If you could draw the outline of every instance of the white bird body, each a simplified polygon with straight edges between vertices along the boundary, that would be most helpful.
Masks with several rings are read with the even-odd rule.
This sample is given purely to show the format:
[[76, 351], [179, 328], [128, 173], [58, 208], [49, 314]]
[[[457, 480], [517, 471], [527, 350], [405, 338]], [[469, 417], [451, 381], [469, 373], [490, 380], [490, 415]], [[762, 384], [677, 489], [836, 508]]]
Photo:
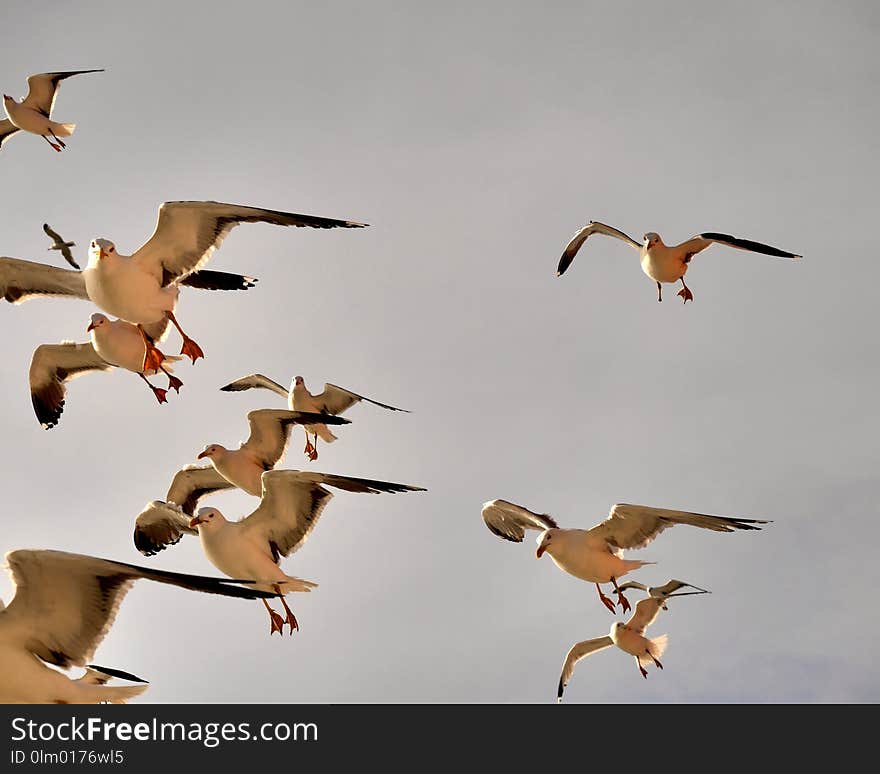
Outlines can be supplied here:
[[643, 272], [650, 278], [657, 282], [672, 283], [679, 281], [686, 274], [690, 261], [685, 260], [686, 252], [680, 246], [670, 247], [659, 240], [650, 247], [643, 245], [640, 250], [640, 261]]
[[66, 137], [72, 135], [76, 127], [75, 123], [60, 123], [53, 121], [41, 112], [11, 98], [3, 100], [6, 114], [10, 122], [19, 129], [39, 135], [45, 135], [51, 132], [60, 137]]
[[545, 550], [557, 567], [571, 575], [588, 582], [597, 583], [607, 583], [652, 562], [637, 560], [623, 559], [619, 552], [612, 551], [605, 539], [583, 529], [558, 529], [547, 530], [550, 534], [542, 533], [538, 539], [539, 544], [547, 542]]
[[[288, 394], [288, 403], [290, 410], [314, 412], [320, 413], [326, 410], [322, 407], [323, 403], [315, 398], [307, 389], [302, 377], [295, 377], [291, 382], [291, 387]], [[328, 444], [338, 439], [329, 429], [325, 423], [305, 425], [306, 432], [317, 436]]]
[[[93, 314], [89, 331], [91, 343], [98, 355], [112, 365], [137, 373], [143, 373], [148, 376], [157, 373], [157, 369], [143, 369], [146, 348], [143, 339], [136, 327], [123, 320], [111, 320], [103, 315]], [[176, 361], [181, 358], [175, 356], [167, 356], [166, 361]], [[171, 371], [170, 366], [166, 366], [166, 370]]]
[[90, 249], [88, 266], [83, 271], [83, 278], [89, 298], [104, 311], [132, 323], [148, 324], [157, 322], [165, 318], [167, 312], [174, 312], [179, 294], [179, 287], [174, 283], [162, 287], [161, 278], [151, 271], [145, 271], [143, 266], [131, 257], [117, 254], [114, 244], [104, 239], [95, 239]]
[[652, 655], [658, 660], [666, 650], [668, 636], [664, 635], [653, 638], [644, 637], [643, 631], [633, 629], [621, 622], [616, 622], [612, 625], [609, 635], [613, 643], [623, 651], [637, 658], [642, 666], [651, 662], [650, 656]]
[[218, 444], [212, 444], [212, 448], [216, 450], [208, 459], [216, 471], [226, 479], [240, 489], [254, 496], [260, 497], [262, 492], [262, 474], [266, 469], [257, 455], [247, 449], [228, 449]]

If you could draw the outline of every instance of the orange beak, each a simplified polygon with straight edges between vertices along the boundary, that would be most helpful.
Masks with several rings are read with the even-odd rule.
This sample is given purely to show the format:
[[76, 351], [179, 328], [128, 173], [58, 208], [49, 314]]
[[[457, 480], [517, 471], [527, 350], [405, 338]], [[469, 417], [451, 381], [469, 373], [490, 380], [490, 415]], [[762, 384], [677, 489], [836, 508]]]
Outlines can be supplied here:
[[202, 523], [199, 517], [198, 516], [194, 516], [189, 522], [189, 526], [190, 528], [194, 528], [198, 526], [198, 525]]
[[546, 545], [541, 544], [537, 549], [536, 552], [536, 559], [540, 559], [546, 550]]
[[202, 451], [204, 452], [199, 453], [196, 459], [200, 459], [205, 458], [209, 456], [207, 451]]
[[90, 323], [86, 330], [86, 332], [90, 332], [96, 328], [96, 324], [94, 323]]

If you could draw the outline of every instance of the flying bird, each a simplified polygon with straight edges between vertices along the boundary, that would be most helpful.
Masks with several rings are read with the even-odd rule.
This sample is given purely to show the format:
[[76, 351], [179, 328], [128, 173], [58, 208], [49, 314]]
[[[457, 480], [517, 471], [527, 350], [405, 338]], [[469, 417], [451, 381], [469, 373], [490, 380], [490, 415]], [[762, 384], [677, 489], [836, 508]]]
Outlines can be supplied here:
[[[262, 374], [252, 374], [236, 380], [220, 388], [223, 391], [240, 391], [256, 388], [268, 389], [286, 398], [291, 410], [315, 412], [334, 415], [341, 414], [356, 403], [364, 401], [392, 411], [411, 413], [406, 410], [382, 403], [329, 383], [325, 383], [323, 391], [318, 394], [309, 393], [302, 376], [295, 376], [291, 383], [290, 391]], [[318, 458], [317, 441], [319, 437], [328, 444], [338, 439], [329, 429], [326, 423], [319, 423], [304, 426], [306, 441], [304, 452], [312, 462]], [[310, 441], [309, 434], [313, 435], [315, 439], [314, 444]]]
[[130, 256], [118, 254], [114, 242], [103, 238], [94, 239], [90, 244], [89, 263], [83, 274], [89, 298], [106, 312], [138, 325], [142, 332], [148, 349], [145, 367], [157, 367], [161, 361], [143, 330], [144, 325], [167, 319], [178, 329], [183, 341], [181, 353], [194, 360], [204, 356], [201, 347], [184, 332], [174, 314], [178, 299], [179, 284], [189, 274], [203, 268], [231, 230], [241, 223], [268, 223], [273, 225], [321, 228], [362, 228], [367, 224], [210, 201], [164, 202], [159, 209], [157, 225], [151, 238]]
[[29, 92], [19, 103], [9, 95], [4, 94], [4, 106], [7, 118], [0, 121], [0, 148], [20, 129], [43, 137], [58, 153], [67, 146], [60, 138], [72, 135], [77, 125], [73, 123], [59, 123], [50, 119], [61, 81], [76, 75], [103, 71], [103, 69], [91, 69], [89, 70], [43, 73], [29, 76], [27, 80]]
[[[103, 314], [96, 313], [91, 316], [87, 330], [90, 334], [90, 341], [39, 345], [33, 353], [29, 371], [29, 386], [35, 415], [44, 429], [55, 427], [59, 422], [66, 403], [68, 382], [77, 377], [91, 372], [106, 371], [119, 367], [137, 374], [152, 391], [159, 403], [167, 402], [167, 390], [153, 385], [147, 377], [157, 374], [156, 370], [143, 368], [145, 347], [141, 336], [135, 325], [119, 320], [112, 321]], [[172, 363], [181, 359], [176, 356], [167, 356], [158, 369], [169, 378], [169, 388], [178, 391], [183, 382], [171, 373]], [[147, 330], [158, 340], [162, 339], [169, 325], [167, 321], [159, 325], [148, 326]]]
[[75, 242], [70, 241], [66, 241], [46, 223], [43, 223], [43, 231], [53, 240], [53, 245], [46, 249], [60, 251], [67, 262], [76, 270], [80, 270], [79, 266], [73, 257], [70, 248], [75, 246]]
[[717, 516], [631, 504], [615, 504], [605, 520], [587, 530], [561, 528], [548, 514], [540, 514], [505, 500], [492, 500], [483, 505], [482, 516], [489, 530], [501, 538], [514, 542], [522, 542], [526, 530], [538, 530], [536, 558], [540, 558], [546, 551], [558, 568], [578, 578], [595, 584], [600, 601], [614, 614], [614, 603], [602, 591], [600, 583], [612, 583], [624, 613], [631, 608], [616, 580], [650, 562], [623, 558], [623, 550], [644, 548], [667, 528], [681, 524], [722, 532], [760, 529], [767, 521]]
[[[123, 599], [135, 581], [146, 579], [191, 590], [247, 599], [264, 598], [275, 595], [258, 589], [251, 582], [183, 574], [152, 569], [90, 556], [51, 550], [15, 550], [6, 554], [6, 562], [15, 587], [15, 596], [6, 608], [0, 601], [0, 703], [53, 703], [58, 704], [123, 703], [143, 692], [148, 686], [105, 686], [111, 676], [140, 682], [134, 675], [89, 664], [97, 648], [110, 630]], [[52, 667], [85, 667], [88, 671], [77, 680]]]
[[664, 669], [660, 660], [667, 646], [667, 635], [649, 639], [645, 636], [646, 630], [655, 620], [661, 609], [665, 609], [663, 599], [655, 597], [648, 597], [639, 601], [632, 616], [626, 623], [618, 622], [612, 624], [609, 635], [577, 643], [570, 649], [564, 662], [558, 684], [557, 695], [557, 702], [561, 702], [564, 689], [569, 681], [578, 662], [588, 656], [614, 645], [624, 652], [635, 657], [639, 672], [647, 680], [646, 666], [653, 662], [658, 669]]
[[237, 487], [257, 497], [262, 495], [262, 473], [275, 467], [285, 454], [293, 425], [336, 424], [349, 424], [350, 420], [324, 413], [267, 409], [250, 411], [247, 415], [250, 431], [249, 437], [236, 449], [229, 449], [217, 443], [208, 444], [197, 458], [202, 459], [207, 458], [216, 471]]
[[291, 633], [300, 626], [282, 595], [297, 591], [309, 592], [317, 584], [287, 575], [279, 566], [280, 559], [299, 549], [307, 540], [323, 510], [333, 495], [328, 486], [359, 493], [393, 493], [426, 490], [422, 488], [388, 482], [330, 474], [290, 470], [270, 470], [262, 474], [262, 496], [258, 508], [242, 520], [229, 522], [216, 508], [201, 507], [190, 520], [185, 519], [183, 509], [148, 508], [138, 516], [135, 525], [135, 544], [142, 553], [155, 553], [197, 529], [205, 556], [221, 571], [232, 577], [246, 577], [258, 581], [254, 587], [279, 594], [286, 614], [284, 619], [264, 601], [270, 620], [270, 636], [276, 632], [283, 633], [283, 624], [288, 623]]
[[788, 259], [798, 259], [802, 256], [750, 240], [714, 232], [705, 232], [675, 246], [667, 246], [656, 232], [645, 233], [641, 244], [617, 229], [598, 222], [591, 221], [574, 235], [566, 247], [558, 263], [557, 276], [561, 276], [571, 264], [581, 247], [592, 234], [602, 234], [622, 240], [640, 252], [641, 267], [645, 274], [656, 282], [658, 291], [658, 301], [662, 301], [661, 283], [675, 283], [681, 280], [682, 288], [677, 295], [682, 297], [684, 303], [693, 299], [693, 294], [683, 281], [692, 257], [715, 243], [740, 249]]
[[[662, 609], [667, 610], [665, 600], [672, 597], [707, 594], [712, 592], [679, 580], [670, 580], [666, 584], [656, 587], [647, 586], [637, 581], [629, 581], [619, 585], [620, 592], [633, 589], [644, 591], [650, 596], [663, 600]], [[691, 588], [696, 590], [686, 592], [680, 591], [683, 588]]]

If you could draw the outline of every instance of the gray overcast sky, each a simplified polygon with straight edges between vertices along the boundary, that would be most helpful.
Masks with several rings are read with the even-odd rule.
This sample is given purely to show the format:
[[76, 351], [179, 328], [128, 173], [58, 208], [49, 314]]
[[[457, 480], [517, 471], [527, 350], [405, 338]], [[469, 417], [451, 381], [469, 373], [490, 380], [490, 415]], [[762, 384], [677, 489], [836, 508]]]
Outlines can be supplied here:
[[[284, 466], [388, 479], [429, 487], [428, 493], [373, 497], [338, 492], [305, 548], [282, 563], [288, 572], [321, 584], [314, 593], [289, 598], [303, 628], [294, 637], [270, 638], [262, 605], [190, 594], [142, 582], [134, 587], [94, 661], [148, 677], [147, 702], [549, 702], [570, 644], [606, 633], [614, 618], [600, 606], [593, 588], [534, 558], [534, 543], [508, 544], [488, 533], [479, 515], [482, 502], [499, 496], [554, 515], [563, 526], [592, 526], [618, 501], [774, 520], [762, 533], [719, 534], [678, 527], [630, 556], [658, 562], [630, 577], [657, 584], [675, 576], [713, 590], [713, 595], [678, 600], [650, 631], [670, 635], [664, 670], [641, 680], [631, 659], [614, 649], [580, 665], [565, 695], [569, 702], [872, 702], [880, 699], [876, 654], [877, 414], [876, 298], [880, 281], [875, 254], [880, 11], [874, 3], [350, 3], [252, 2], [224, 10], [222, 4], [66, 2], [6, 2], [0, 89], [19, 97], [28, 74], [58, 69], [107, 68], [63, 83], [53, 118], [79, 124], [66, 152], [55, 155], [39, 137], [17, 137], [2, 150], [1, 254], [62, 265], [40, 229], [45, 220], [70, 240], [83, 264], [89, 239], [103, 235], [131, 254], [151, 233], [163, 200], [212, 199], [370, 222], [369, 230], [326, 232], [243, 225], [226, 240], [210, 267], [255, 275], [262, 281], [246, 294], [183, 291], [178, 316], [208, 357], [178, 371], [186, 387], [161, 408], [133, 374], [89, 375], [72, 383], [60, 427], [43, 432], [31, 411], [26, 372], [35, 345], [84, 336], [92, 305], [61, 299], [0, 307], [6, 353], [0, 365], [6, 443], [0, 453], [6, 511], [0, 549], [53, 547], [201, 574], [214, 571], [193, 538], [147, 560], [130, 542], [133, 518], [208, 441], [231, 445], [246, 436], [245, 411], [284, 404], [269, 392], [220, 393], [226, 381], [258, 370], [284, 383], [300, 373], [313, 388], [329, 381], [414, 412], [405, 416], [358, 404], [338, 442], [308, 463], [297, 431]], [[576, 229], [593, 218], [637, 236], [654, 229], [672, 244], [705, 230], [723, 231], [805, 254], [799, 264], [715, 246], [695, 258], [687, 278], [696, 300], [684, 309], [669, 285], [661, 305], [630, 248], [595, 236], [562, 280], [554, 277], [559, 252]], [[209, 500], [232, 518], [251, 512], [258, 500], [235, 492]]]

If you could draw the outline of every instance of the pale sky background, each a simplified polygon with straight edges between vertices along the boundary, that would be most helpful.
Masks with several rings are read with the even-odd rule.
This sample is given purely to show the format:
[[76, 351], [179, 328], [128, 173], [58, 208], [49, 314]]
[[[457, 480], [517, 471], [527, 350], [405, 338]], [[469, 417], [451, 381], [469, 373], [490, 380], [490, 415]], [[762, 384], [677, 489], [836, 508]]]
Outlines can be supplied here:
[[[610, 649], [580, 664], [566, 692], [566, 702], [873, 702], [880, 699], [877, 641], [877, 300], [880, 284], [875, 251], [880, 10], [875, 3], [338, 3], [22, 2], [4, 3], [0, 90], [20, 98], [31, 72], [105, 67], [64, 83], [52, 117], [79, 125], [62, 155], [34, 135], [14, 138], [1, 154], [0, 254], [64, 266], [40, 229], [45, 220], [70, 240], [82, 265], [89, 239], [104, 235], [129, 254], [148, 238], [163, 200], [210, 199], [369, 222], [369, 230], [324, 232], [244, 224], [226, 240], [209, 267], [259, 276], [257, 288], [241, 294], [183, 290], [178, 317], [208, 357], [178, 370], [186, 386], [161, 408], [136, 377], [121, 371], [73, 381], [60, 427], [44, 432], [32, 413], [26, 380], [31, 353], [39, 343], [84, 339], [92, 304], [54, 299], [0, 307], [5, 355], [0, 365], [6, 443], [0, 451], [5, 511], [0, 549], [58, 548], [187, 572], [215, 573], [193, 537], [150, 559], [137, 554], [130, 537], [134, 518], [209, 441], [232, 445], [246, 437], [246, 411], [284, 404], [269, 392], [221, 393], [220, 385], [257, 370], [284, 383], [301, 373], [312, 388], [329, 381], [413, 411], [409, 416], [357, 404], [337, 442], [309, 464], [299, 430], [282, 465], [425, 485], [428, 493], [388, 496], [337, 493], [305, 548], [282, 562], [285, 571], [321, 584], [314, 593], [289, 597], [302, 628], [294, 637], [270, 638], [263, 606], [138, 582], [94, 660], [150, 679], [146, 702], [553, 702], [562, 659], [573, 642], [606, 634], [614, 619], [598, 602], [594, 588], [534, 558], [533, 534], [520, 546], [493, 537], [479, 518], [483, 501], [502, 497], [554, 515], [563, 526], [593, 526], [618, 501], [774, 520], [763, 532], [719, 534], [678, 526], [630, 557], [657, 561], [630, 577], [657, 584], [674, 577], [711, 589], [713, 595], [677, 600], [649, 632], [670, 635], [664, 668], [641, 679], [631, 657]], [[661, 305], [633, 250], [614, 240], [593, 237], [562, 280], [554, 270], [567, 239], [590, 218], [610, 223], [637, 237], [652, 229], [674, 244], [706, 229], [729, 233], [805, 254], [800, 264], [715, 246], [695, 258], [687, 278], [696, 300], [684, 308], [669, 285]], [[207, 500], [235, 519], [253, 511], [258, 500], [236, 492]]]

